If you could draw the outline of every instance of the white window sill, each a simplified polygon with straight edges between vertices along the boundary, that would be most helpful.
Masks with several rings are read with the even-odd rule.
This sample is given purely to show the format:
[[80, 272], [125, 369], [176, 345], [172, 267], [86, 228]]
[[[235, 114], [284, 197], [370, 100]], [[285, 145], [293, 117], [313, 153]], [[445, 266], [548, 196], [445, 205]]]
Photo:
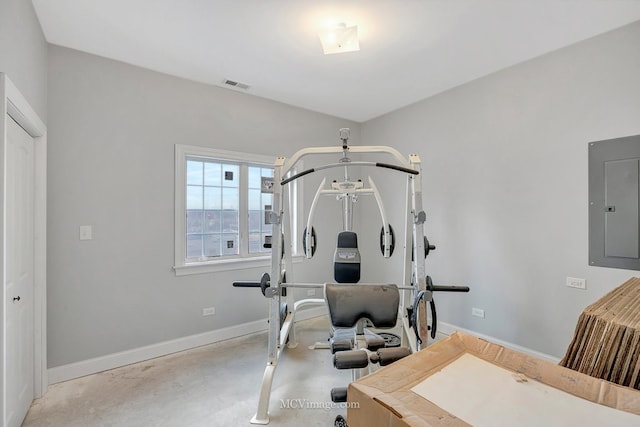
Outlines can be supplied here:
[[[173, 267], [176, 276], [181, 276], [198, 274], [213, 273], [226, 271], [239, 270], [254, 268], [270, 268], [271, 264], [271, 256], [259, 256], [261, 257], [242, 258], [226, 259], [196, 263], [190, 263]], [[302, 262], [305, 256], [293, 256], [293, 263]]]

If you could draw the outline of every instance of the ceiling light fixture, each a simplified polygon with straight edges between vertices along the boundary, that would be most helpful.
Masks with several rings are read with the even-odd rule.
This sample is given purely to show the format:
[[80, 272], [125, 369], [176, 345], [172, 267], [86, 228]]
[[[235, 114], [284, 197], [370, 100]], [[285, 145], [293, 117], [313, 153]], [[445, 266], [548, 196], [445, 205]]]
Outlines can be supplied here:
[[347, 27], [346, 23], [342, 23], [332, 28], [319, 32], [319, 36], [323, 49], [325, 55], [339, 53], [351, 52], [360, 50], [357, 31], [357, 25]]

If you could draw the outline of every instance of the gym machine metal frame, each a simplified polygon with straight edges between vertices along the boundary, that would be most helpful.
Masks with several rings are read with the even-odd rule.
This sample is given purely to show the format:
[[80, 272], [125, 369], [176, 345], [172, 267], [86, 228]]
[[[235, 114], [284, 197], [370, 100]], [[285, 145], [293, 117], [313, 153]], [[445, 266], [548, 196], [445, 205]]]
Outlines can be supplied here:
[[[306, 299], [295, 301], [293, 292], [282, 292], [287, 288], [322, 288], [325, 284], [307, 283], [296, 283], [293, 279], [291, 219], [287, 187], [289, 183], [313, 172], [331, 168], [356, 166], [367, 167], [377, 167], [394, 170], [407, 175], [406, 198], [406, 220], [402, 245], [395, 245], [404, 248], [404, 266], [402, 284], [398, 284], [404, 295], [400, 300], [400, 312], [402, 316], [402, 341], [414, 352], [426, 346], [428, 333], [425, 302], [432, 301], [432, 293], [428, 287], [425, 269], [425, 255], [428, 243], [424, 237], [424, 224], [426, 217], [422, 207], [421, 164], [420, 157], [414, 153], [405, 158], [397, 149], [386, 146], [347, 146], [348, 129], [340, 129], [342, 146], [313, 147], [300, 150], [289, 158], [279, 157], [275, 160], [272, 210], [267, 213], [267, 221], [272, 224], [271, 254], [271, 270], [270, 281], [263, 276], [262, 290], [269, 303], [268, 359], [263, 377], [257, 411], [251, 420], [251, 424], [268, 424], [270, 395], [276, 368], [285, 343], [291, 348], [297, 346], [294, 323], [296, 310], [308, 305], [325, 305], [324, 299]], [[305, 156], [343, 154], [340, 162], [321, 166], [294, 173], [296, 167]], [[383, 256], [389, 256], [390, 230], [375, 184], [370, 179], [373, 189], [365, 191], [375, 195], [383, 221]], [[347, 157], [347, 153], [391, 155], [399, 165], [377, 162], [352, 161]], [[418, 335], [411, 333], [412, 324], [407, 313], [407, 308], [420, 296], [416, 321]], [[306, 255], [311, 256], [311, 218], [317, 197], [322, 192], [323, 180], [314, 199], [306, 232]], [[281, 319], [282, 302], [286, 302], [287, 312]], [[286, 271], [286, 282], [283, 276]]]

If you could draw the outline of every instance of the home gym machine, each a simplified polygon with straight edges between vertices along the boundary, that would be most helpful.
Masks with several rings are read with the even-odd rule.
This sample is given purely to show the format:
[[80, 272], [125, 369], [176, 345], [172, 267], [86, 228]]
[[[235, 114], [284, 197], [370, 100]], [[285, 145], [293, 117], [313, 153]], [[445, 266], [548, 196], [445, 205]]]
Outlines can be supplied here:
[[[268, 358], [262, 382], [257, 412], [251, 420], [252, 424], [268, 424], [271, 388], [278, 361], [285, 344], [291, 348], [297, 346], [294, 323], [296, 312], [304, 306], [328, 306], [331, 322], [337, 334], [339, 327], [358, 327], [358, 333], [376, 342], [376, 334], [362, 332], [366, 323], [359, 321], [365, 318], [374, 326], [390, 327], [395, 325], [400, 316], [401, 343], [408, 354], [426, 347], [429, 334], [435, 339], [437, 323], [433, 291], [469, 292], [469, 287], [453, 286], [435, 286], [425, 271], [425, 257], [435, 248], [424, 235], [425, 213], [422, 209], [421, 164], [419, 156], [414, 154], [405, 157], [394, 148], [386, 146], [348, 146], [349, 129], [340, 129], [341, 146], [313, 147], [300, 150], [290, 158], [278, 157], [275, 162], [273, 184], [268, 191], [273, 191], [272, 208], [265, 215], [265, 222], [272, 224], [272, 238], [265, 245], [271, 245], [271, 274], [265, 273], [259, 281], [237, 281], [232, 284], [236, 287], [258, 287], [269, 301]], [[294, 280], [292, 253], [293, 241], [293, 210], [292, 184], [310, 174], [334, 168], [344, 169], [344, 179], [331, 181], [330, 188], [326, 188], [326, 177], [322, 180], [311, 203], [302, 241], [305, 258], [312, 258], [316, 251], [316, 236], [313, 224], [315, 210], [321, 196], [332, 196], [342, 202], [342, 231], [339, 232], [333, 261], [335, 283], [303, 283]], [[389, 284], [371, 283], [360, 283], [360, 253], [358, 249], [356, 233], [352, 231], [353, 219], [353, 206], [360, 195], [374, 195], [381, 218], [380, 249], [384, 258], [392, 257], [395, 247], [403, 250], [403, 276], [400, 283]], [[406, 176], [406, 191], [404, 204], [405, 222], [401, 241], [389, 223], [381, 196], [372, 178], [368, 176], [368, 188], [362, 180], [352, 180], [349, 173], [352, 167], [375, 168]], [[367, 351], [363, 353], [348, 351], [334, 354], [334, 365], [340, 369], [359, 368], [370, 362], [388, 364], [402, 352], [374, 353]], [[341, 155], [338, 162], [315, 166], [298, 172], [302, 159], [332, 154]], [[326, 298], [295, 299], [293, 293], [286, 290], [294, 288], [320, 288]], [[346, 344], [335, 335], [332, 340], [332, 351], [354, 349], [355, 339]], [[394, 163], [352, 160], [351, 154], [361, 157], [390, 156]], [[332, 401], [344, 401], [347, 395], [343, 390], [331, 391]], [[348, 307], [336, 304], [336, 300], [345, 301], [341, 294], [350, 294]], [[382, 295], [390, 295], [391, 299], [382, 304], [375, 302]], [[378, 312], [381, 305], [392, 308], [382, 313]], [[385, 347], [378, 338], [375, 348]], [[431, 322], [427, 321], [427, 311], [431, 311]]]

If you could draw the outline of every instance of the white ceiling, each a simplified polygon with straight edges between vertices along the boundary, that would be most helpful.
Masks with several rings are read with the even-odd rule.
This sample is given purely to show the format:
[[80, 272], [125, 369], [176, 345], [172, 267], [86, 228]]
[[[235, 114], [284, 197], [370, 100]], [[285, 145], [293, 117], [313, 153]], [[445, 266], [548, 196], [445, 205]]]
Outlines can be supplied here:
[[[362, 122], [501, 69], [624, 25], [640, 19], [640, 0], [338, 0], [32, 0], [48, 42], [208, 84], [222, 86], [225, 78], [251, 85], [247, 93], [358, 122]], [[358, 24], [361, 51], [357, 52], [323, 56], [317, 31], [332, 23]]]

